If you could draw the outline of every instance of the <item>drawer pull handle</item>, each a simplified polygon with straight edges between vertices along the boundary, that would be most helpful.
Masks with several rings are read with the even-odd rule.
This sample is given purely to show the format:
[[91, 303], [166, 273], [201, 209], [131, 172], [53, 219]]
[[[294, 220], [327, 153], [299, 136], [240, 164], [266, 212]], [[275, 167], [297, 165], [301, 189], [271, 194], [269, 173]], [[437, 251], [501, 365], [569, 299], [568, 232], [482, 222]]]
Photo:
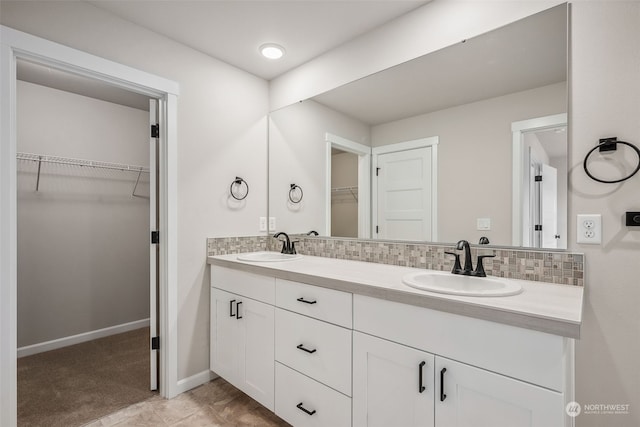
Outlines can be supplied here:
[[242, 301], [236, 303], [236, 317], [237, 319], [241, 319], [244, 317], [240, 315], [240, 306], [242, 303]]
[[423, 384], [423, 368], [427, 362], [423, 361], [419, 364], [419, 393], [423, 393], [426, 389], [426, 388]]
[[444, 392], [444, 375], [447, 370], [446, 368], [442, 368], [441, 372], [440, 373], [440, 401], [442, 402], [446, 399], [447, 395]]
[[316, 300], [310, 301], [306, 300], [302, 297], [301, 297], [297, 299], [297, 301], [302, 302], [308, 304], [316, 304], [317, 302]]
[[300, 402], [296, 407], [307, 414], [311, 416], [315, 414], [316, 412], [316, 410], [314, 410], [310, 411], [303, 407], [303, 402]]
[[237, 315], [233, 313], [233, 305], [236, 301], [235, 299], [230, 301], [229, 309], [230, 313], [230, 317], [234, 317]]
[[299, 349], [311, 354], [312, 353], [314, 353], [318, 350], [316, 349], [311, 350], [304, 348], [303, 344], [300, 344], [296, 347]]

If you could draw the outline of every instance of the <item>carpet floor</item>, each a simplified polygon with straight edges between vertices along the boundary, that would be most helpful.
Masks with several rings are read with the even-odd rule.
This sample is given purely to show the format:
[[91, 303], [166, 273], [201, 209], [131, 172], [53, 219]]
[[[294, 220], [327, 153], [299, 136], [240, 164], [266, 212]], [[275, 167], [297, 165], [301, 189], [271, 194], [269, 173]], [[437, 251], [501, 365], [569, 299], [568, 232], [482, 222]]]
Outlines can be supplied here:
[[121, 409], [153, 397], [157, 394], [149, 390], [149, 328], [140, 329], [18, 359], [18, 426], [32, 426], [63, 427], [80, 426], [90, 421], [98, 419]]

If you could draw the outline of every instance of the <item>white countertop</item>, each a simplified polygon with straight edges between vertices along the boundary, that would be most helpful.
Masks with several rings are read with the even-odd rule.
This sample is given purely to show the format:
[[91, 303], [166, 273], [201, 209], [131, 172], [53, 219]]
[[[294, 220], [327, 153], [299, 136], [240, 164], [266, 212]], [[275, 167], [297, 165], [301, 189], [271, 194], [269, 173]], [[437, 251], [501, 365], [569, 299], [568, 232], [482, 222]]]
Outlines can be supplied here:
[[209, 256], [207, 262], [211, 264], [279, 278], [358, 294], [496, 322], [572, 338], [579, 338], [582, 318], [583, 296], [584, 288], [576, 286], [551, 284], [517, 279], [524, 291], [518, 295], [498, 297], [476, 297], [448, 295], [414, 289], [402, 283], [402, 276], [422, 269], [389, 265], [311, 256], [304, 255], [302, 259], [282, 262], [255, 262], [239, 261], [236, 254]]

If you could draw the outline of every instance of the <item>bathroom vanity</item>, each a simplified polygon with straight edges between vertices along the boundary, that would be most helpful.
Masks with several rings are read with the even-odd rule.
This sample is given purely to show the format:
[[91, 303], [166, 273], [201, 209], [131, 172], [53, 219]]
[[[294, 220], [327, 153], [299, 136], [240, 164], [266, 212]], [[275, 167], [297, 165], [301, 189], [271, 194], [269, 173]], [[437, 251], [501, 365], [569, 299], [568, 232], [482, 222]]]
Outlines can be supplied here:
[[441, 294], [417, 290], [402, 283], [402, 277], [420, 269], [308, 256], [285, 262], [241, 262], [236, 254], [208, 257], [211, 268], [211, 370], [295, 426], [529, 426], [546, 427], [571, 425], [572, 419], [565, 414], [565, 405], [573, 399], [573, 344], [580, 331], [583, 288], [518, 280], [524, 292], [504, 297], [473, 297]]

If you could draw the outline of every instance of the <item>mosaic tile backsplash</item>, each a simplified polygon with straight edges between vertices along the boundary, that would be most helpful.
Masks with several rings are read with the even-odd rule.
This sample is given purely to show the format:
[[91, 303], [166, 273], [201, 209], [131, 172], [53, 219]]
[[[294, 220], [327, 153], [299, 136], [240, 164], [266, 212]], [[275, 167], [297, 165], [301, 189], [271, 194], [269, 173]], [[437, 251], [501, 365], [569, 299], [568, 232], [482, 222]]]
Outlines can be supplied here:
[[[317, 256], [387, 264], [437, 270], [451, 270], [453, 265], [453, 257], [445, 254], [445, 251], [451, 251], [453, 246], [443, 245], [376, 241], [368, 240], [311, 237], [304, 235], [290, 236], [296, 243], [297, 252], [304, 255]], [[471, 248], [474, 264], [478, 254], [495, 254], [496, 258], [484, 258], [484, 267], [487, 274], [493, 276], [579, 286], [584, 286], [584, 255], [576, 253], [526, 250], [506, 248], [488, 248], [475, 246]], [[265, 250], [279, 251], [282, 245], [270, 236], [248, 236], [245, 237], [211, 238], [207, 241], [208, 255], [217, 255]]]

